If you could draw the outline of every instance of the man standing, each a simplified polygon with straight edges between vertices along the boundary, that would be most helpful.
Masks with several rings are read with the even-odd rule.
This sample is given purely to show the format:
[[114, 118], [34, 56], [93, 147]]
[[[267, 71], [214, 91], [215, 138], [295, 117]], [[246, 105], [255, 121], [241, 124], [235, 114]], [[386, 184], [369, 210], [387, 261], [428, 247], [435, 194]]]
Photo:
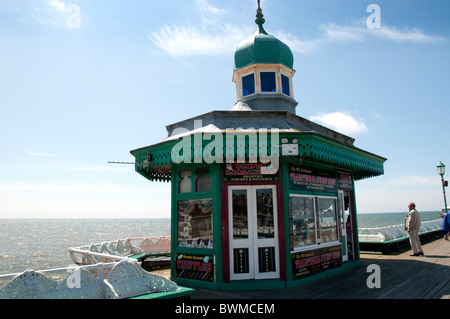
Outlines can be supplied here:
[[423, 253], [421, 245], [419, 236], [420, 224], [421, 224], [420, 220], [420, 216], [419, 212], [415, 208], [415, 203], [411, 202], [408, 206], [409, 210], [409, 214], [407, 216], [405, 225], [409, 235], [412, 252], [414, 253], [409, 256], [416, 256], [423, 255]]
[[444, 239], [448, 241], [449, 240], [450, 228], [450, 211], [447, 211], [443, 218], [443, 220], [441, 226], [441, 230], [444, 235]]

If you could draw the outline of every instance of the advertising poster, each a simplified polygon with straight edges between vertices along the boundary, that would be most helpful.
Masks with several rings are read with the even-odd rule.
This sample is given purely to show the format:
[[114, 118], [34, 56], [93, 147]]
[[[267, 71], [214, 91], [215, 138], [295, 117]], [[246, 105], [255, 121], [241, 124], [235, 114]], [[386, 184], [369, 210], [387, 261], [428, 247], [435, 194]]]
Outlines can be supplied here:
[[266, 164], [258, 163], [227, 163], [223, 165], [224, 170], [223, 173], [223, 182], [233, 182], [231, 183], [240, 182], [244, 183], [259, 182], [275, 182], [279, 181], [279, 177], [278, 170], [271, 170]]
[[196, 280], [211, 282], [215, 282], [214, 273], [214, 255], [205, 255], [189, 254], [177, 253], [176, 258], [176, 277], [180, 278]]
[[350, 173], [339, 171], [338, 172], [338, 185], [339, 189], [345, 189], [352, 190], [353, 188], [352, 178]]
[[326, 247], [315, 250], [308, 251], [291, 254], [292, 258], [293, 274], [293, 280], [299, 279], [308, 276], [330, 269], [341, 266], [342, 262], [341, 250], [341, 246], [336, 246]]
[[338, 188], [337, 178], [336, 178], [335, 174], [326, 172], [319, 171], [309, 168], [299, 166], [289, 165], [289, 185], [291, 189], [302, 190], [314, 191], [327, 192], [336, 192]]

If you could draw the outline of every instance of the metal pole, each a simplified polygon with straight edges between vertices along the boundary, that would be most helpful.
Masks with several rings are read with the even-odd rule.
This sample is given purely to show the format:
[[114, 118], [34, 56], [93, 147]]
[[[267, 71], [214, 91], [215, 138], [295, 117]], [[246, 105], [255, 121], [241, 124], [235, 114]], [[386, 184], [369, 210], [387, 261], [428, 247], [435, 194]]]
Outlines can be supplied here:
[[447, 213], [447, 204], [446, 197], [445, 188], [443, 175], [441, 175], [441, 179], [442, 183], [443, 191], [444, 198], [445, 208], [444, 214]]

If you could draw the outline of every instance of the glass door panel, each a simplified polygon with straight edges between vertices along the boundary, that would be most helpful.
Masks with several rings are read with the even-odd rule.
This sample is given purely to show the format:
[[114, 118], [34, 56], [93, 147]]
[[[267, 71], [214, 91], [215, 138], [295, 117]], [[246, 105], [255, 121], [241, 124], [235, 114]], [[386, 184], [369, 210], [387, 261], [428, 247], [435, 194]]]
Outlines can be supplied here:
[[248, 199], [247, 190], [232, 190], [232, 207], [233, 207], [232, 211], [233, 217], [232, 215], [233, 225], [233, 239], [248, 239]]
[[266, 238], [274, 238], [274, 222], [273, 199], [273, 194], [272, 189], [256, 189], [257, 218], [258, 236], [259, 239]]
[[228, 190], [230, 237], [230, 280], [248, 279], [279, 278], [279, 262], [278, 251], [276, 197], [276, 186], [230, 186]]

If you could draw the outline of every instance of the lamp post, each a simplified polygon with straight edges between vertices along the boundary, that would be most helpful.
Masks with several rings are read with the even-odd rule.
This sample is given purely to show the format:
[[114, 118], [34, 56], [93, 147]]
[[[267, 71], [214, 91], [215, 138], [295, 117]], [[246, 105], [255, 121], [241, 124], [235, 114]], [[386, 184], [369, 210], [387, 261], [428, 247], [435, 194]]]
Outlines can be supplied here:
[[441, 177], [443, 192], [444, 197], [445, 209], [444, 214], [447, 213], [447, 204], [446, 197], [445, 188], [447, 181], [444, 182], [444, 177], [443, 179], [445, 172], [445, 165], [441, 162], [439, 162], [439, 163], [437, 166], [438, 173]]

